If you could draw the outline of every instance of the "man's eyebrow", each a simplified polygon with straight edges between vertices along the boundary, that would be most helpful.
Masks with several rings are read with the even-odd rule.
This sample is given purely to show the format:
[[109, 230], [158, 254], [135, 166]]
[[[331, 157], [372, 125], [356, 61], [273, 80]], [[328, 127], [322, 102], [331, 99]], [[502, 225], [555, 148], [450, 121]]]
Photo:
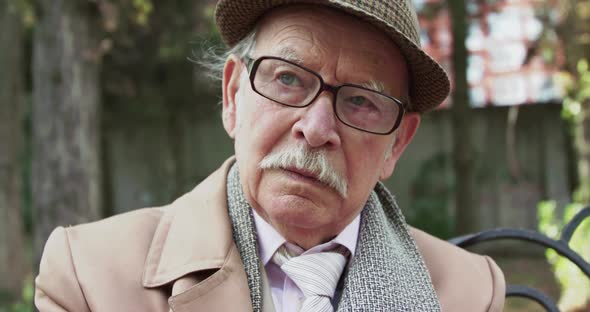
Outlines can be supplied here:
[[[283, 47], [277, 52], [278, 56], [282, 58], [301, 65], [305, 62], [299, 57], [294, 49], [290, 47]], [[378, 92], [384, 93], [385, 89], [384, 85], [382, 82], [375, 80], [371, 80], [360, 85], [364, 87]]]
[[277, 56], [287, 60], [298, 64], [302, 64], [303, 60], [299, 57], [294, 49], [290, 47], [283, 47], [278, 51], [278, 55]]
[[371, 80], [367, 82], [366, 82], [360, 85], [362, 86], [369, 89], [379, 92], [383, 93], [385, 89], [383, 83], [379, 81], [375, 80]]

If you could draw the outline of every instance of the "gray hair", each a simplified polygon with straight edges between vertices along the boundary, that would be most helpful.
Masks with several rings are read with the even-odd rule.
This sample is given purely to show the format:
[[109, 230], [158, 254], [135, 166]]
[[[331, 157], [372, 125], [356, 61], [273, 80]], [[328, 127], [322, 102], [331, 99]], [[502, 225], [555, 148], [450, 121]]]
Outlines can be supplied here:
[[215, 81], [221, 81], [223, 77], [223, 71], [225, 63], [229, 56], [235, 55], [241, 58], [249, 55], [254, 49], [256, 42], [257, 27], [255, 27], [250, 33], [234, 46], [227, 51], [223, 51], [215, 46], [203, 49], [202, 50], [202, 55], [195, 62], [206, 70], [206, 76]]

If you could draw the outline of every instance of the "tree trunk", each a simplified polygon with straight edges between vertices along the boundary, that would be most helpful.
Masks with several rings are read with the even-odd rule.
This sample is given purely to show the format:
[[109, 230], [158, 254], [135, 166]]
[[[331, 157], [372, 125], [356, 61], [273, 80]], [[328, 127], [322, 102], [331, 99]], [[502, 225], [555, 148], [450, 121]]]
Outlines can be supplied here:
[[33, 39], [33, 91], [32, 128], [33, 154], [32, 180], [34, 228], [34, 263], [38, 264], [45, 241], [52, 230], [59, 225], [72, 225], [98, 219], [101, 211], [101, 175], [99, 169], [100, 118], [99, 109], [100, 98], [99, 79], [98, 27], [96, 5], [90, 1], [60, 0], [37, 0], [38, 20]]
[[475, 170], [475, 151], [472, 136], [471, 109], [469, 104], [467, 76], [467, 51], [465, 43], [467, 35], [467, 17], [465, 0], [448, 1], [451, 16], [453, 40], [453, 51], [452, 60], [455, 85], [452, 96], [452, 106], [451, 110], [453, 127], [453, 160], [455, 175], [456, 234], [463, 234], [478, 230], [478, 207], [476, 201]]
[[23, 137], [21, 119], [21, 111], [24, 93], [22, 24], [18, 10], [9, 0], [0, 0], [0, 140], [1, 144], [0, 153], [0, 297], [4, 297], [2, 292], [15, 300], [20, 294], [25, 271], [24, 258], [23, 229], [21, 214], [21, 165], [20, 156]]

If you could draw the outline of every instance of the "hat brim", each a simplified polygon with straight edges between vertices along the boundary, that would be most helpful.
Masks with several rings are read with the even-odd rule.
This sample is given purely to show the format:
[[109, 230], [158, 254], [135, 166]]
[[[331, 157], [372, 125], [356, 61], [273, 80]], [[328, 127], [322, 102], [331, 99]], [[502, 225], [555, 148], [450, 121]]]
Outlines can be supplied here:
[[279, 0], [263, 1], [241, 0], [222, 0], [217, 3], [216, 16], [216, 22], [223, 40], [228, 47], [232, 47], [245, 37], [255, 26], [259, 18], [272, 8], [289, 4], [318, 4], [332, 7], [353, 15], [373, 25], [387, 34], [399, 48], [408, 65], [410, 82], [410, 102], [406, 110], [416, 112], [425, 112], [434, 108], [443, 102], [450, 92], [450, 81], [442, 67], [437, 63], [416, 44], [400, 32], [392, 25], [372, 14], [360, 8], [335, 0], [308, 1], [310, 0]]

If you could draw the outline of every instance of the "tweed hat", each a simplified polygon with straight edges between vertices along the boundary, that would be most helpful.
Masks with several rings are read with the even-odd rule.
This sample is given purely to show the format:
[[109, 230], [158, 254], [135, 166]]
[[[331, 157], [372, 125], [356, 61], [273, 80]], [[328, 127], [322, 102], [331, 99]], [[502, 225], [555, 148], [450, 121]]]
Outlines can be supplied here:
[[429, 56], [421, 49], [420, 42], [418, 21], [415, 10], [410, 0], [250, 0], [220, 0], [217, 4], [215, 18], [222, 38], [226, 45], [231, 48], [247, 35], [255, 26], [257, 21], [264, 13], [273, 8], [284, 5], [301, 3], [323, 5], [332, 7], [363, 19], [386, 33], [398, 47], [404, 56], [409, 68], [411, 106], [406, 109], [416, 112], [424, 112], [434, 108], [444, 101], [450, 90], [450, 84], [449, 79], [443, 69]]

